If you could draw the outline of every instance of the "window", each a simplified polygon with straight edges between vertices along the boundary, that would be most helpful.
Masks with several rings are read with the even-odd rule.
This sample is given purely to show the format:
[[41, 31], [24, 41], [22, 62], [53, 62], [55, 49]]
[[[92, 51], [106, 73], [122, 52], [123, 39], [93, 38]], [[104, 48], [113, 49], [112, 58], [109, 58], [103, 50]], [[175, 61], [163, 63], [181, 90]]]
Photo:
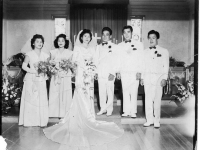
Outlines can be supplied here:
[[130, 21], [129, 25], [131, 25], [133, 29], [133, 33], [132, 38], [133, 39], [137, 41], [141, 41], [142, 43], [142, 28], [144, 17], [145, 16], [132, 16], [130, 17]]
[[55, 36], [58, 36], [60, 34], [66, 34], [66, 18], [55, 18]]

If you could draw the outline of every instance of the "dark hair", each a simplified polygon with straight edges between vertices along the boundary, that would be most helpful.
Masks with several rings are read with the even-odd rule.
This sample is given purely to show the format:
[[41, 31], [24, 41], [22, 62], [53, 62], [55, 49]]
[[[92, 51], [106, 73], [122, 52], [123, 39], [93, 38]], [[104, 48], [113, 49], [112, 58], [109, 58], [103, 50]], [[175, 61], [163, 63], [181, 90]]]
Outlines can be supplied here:
[[112, 30], [108, 27], [104, 27], [102, 30], [102, 35], [104, 31], [108, 31], [110, 34], [111, 36], [112, 34]]
[[88, 29], [83, 29], [83, 30], [80, 35], [79, 38], [80, 42], [83, 43], [82, 36], [83, 38], [84, 34], [88, 33], [90, 36], [90, 42], [92, 39], [92, 34], [90, 30]]
[[155, 31], [156, 30], [152, 30], [148, 32], [148, 36], [147, 37], [148, 39], [150, 34], [155, 34], [158, 40], [160, 37], [160, 36], [159, 32]]
[[31, 46], [33, 50], [35, 47], [34, 45], [33, 45], [36, 40], [37, 39], [41, 39], [44, 45], [44, 37], [42, 35], [36, 34], [35, 34], [31, 40]]
[[58, 41], [59, 38], [63, 38], [65, 41], [64, 49], [65, 47], [67, 49], [69, 45], [69, 40], [66, 39], [66, 35], [64, 34], [59, 34], [54, 41], [54, 46], [55, 48], [59, 48]]
[[123, 33], [125, 29], [130, 29], [131, 31], [132, 32], [133, 32], [133, 28], [129, 25], [125, 26], [124, 26], [122, 30], [122, 34]]

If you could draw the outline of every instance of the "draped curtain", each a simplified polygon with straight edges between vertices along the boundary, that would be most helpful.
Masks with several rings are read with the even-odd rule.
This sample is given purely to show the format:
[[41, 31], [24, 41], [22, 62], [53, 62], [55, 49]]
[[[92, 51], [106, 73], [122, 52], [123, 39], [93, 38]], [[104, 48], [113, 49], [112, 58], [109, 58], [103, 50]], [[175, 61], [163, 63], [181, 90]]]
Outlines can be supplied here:
[[89, 29], [91, 30], [93, 34], [97, 33], [97, 36], [100, 37], [102, 28], [107, 26], [111, 28], [113, 32], [112, 36], [118, 43], [122, 41], [122, 30], [123, 26], [127, 25], [127, 5], [98, 5], [92, 4], [94, 5], [72, 5], [70, 9], [70, 35], [73, 43], [74, 41], [74, 35], [77, 35], [80, 30], [85, 29]]

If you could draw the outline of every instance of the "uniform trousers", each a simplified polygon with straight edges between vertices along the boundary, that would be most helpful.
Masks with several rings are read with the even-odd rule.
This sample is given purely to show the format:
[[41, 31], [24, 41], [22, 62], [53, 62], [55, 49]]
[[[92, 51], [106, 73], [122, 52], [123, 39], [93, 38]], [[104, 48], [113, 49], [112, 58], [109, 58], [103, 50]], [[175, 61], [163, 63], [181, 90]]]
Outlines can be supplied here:
[[123, 97], [123, 110], [124, 114], [125, 114], [129, 115], [137, 113], [137, 100], [138, 92], [139, 80], [136, 80], [136, 74], [131, 75], [131, 76], [127, 74], [123, 74], [122, 72], [121, 77], [122, 75], [122, 81]]
[[162, 91], [163, 93], [161, 85], [146, 84], [144, 85], [145, 95], [145, 113], [147, 122], [152, 123], [160, 123], [160, 115], [161, 105]]
[[101, 111], [107, 111], [107, 113], [112, 113], [113, 109], [114, 92], [114, 83], [115, 79], [111, 81], [108, 81], [108, 79], [103, 79], [105, 78], [101, 79], [98, 80], [99, 90], [100, 103]]

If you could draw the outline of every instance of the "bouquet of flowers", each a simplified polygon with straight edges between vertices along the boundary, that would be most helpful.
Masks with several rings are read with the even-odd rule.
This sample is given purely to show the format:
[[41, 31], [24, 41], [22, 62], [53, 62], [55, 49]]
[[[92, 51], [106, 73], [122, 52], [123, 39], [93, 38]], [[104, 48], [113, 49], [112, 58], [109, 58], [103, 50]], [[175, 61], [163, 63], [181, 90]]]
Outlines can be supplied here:
[[34, 64], [34, 66], [37, 71], [38, 75], [43, 75], [43, 76], [47, 75], [48, 71], [48, 67], [46, 66], [48, 66], [48, 62], [44, 61], [39, 61], [38, 63]]
[[76, 75], [77, 65], [75, 62], [70, 61], [69, 64], [68, 64], [70, 69], [72, 73], [72, 76], [75, 76]]
[[63, 71], [68, 72], [70, 61], [69, 59], [62, 59], [59, 63], [60, 69]]
[[84, 75], [84, 83], [86, 84], [90, 84], [91, 83], [91, 79], [92, 81], [96, 73], [96, 66], [95, 66], [93, 61], [91, 60], [93, 59], [86, 59], [85, 62], [85, 67], [86, 65], [84, 72], [83, 77]]
[[19, 102], [21, 98], [22, 87], [21, 87], [16, 83], [9, 83], [8, 79], [4, 78], [2, 78], [2, 111], [3, 113], [7, 113], [7, 110], [11, 108], [13, 106], [19, 104]]
[[177, 87], [178, 91], [175, 95], [171, 95], [176, 98], [174, 99], [177, 100], [181, 103], [185, 103], [183, 102], [190, 97], [190, 96], [194, 94], [194, 86], [193, 81], [188, 81], [187, 84], [187, 88], [183, 85], [180, 83], [176, 83], [175, 86]]
[[48, 70], [48, 74], [47, 72], [48, 76], [56, 75], [58, 72], [60, 68], [59, 67], [59, 63], [57, 63], [53, 60], [48, 60], [47, 66]]

